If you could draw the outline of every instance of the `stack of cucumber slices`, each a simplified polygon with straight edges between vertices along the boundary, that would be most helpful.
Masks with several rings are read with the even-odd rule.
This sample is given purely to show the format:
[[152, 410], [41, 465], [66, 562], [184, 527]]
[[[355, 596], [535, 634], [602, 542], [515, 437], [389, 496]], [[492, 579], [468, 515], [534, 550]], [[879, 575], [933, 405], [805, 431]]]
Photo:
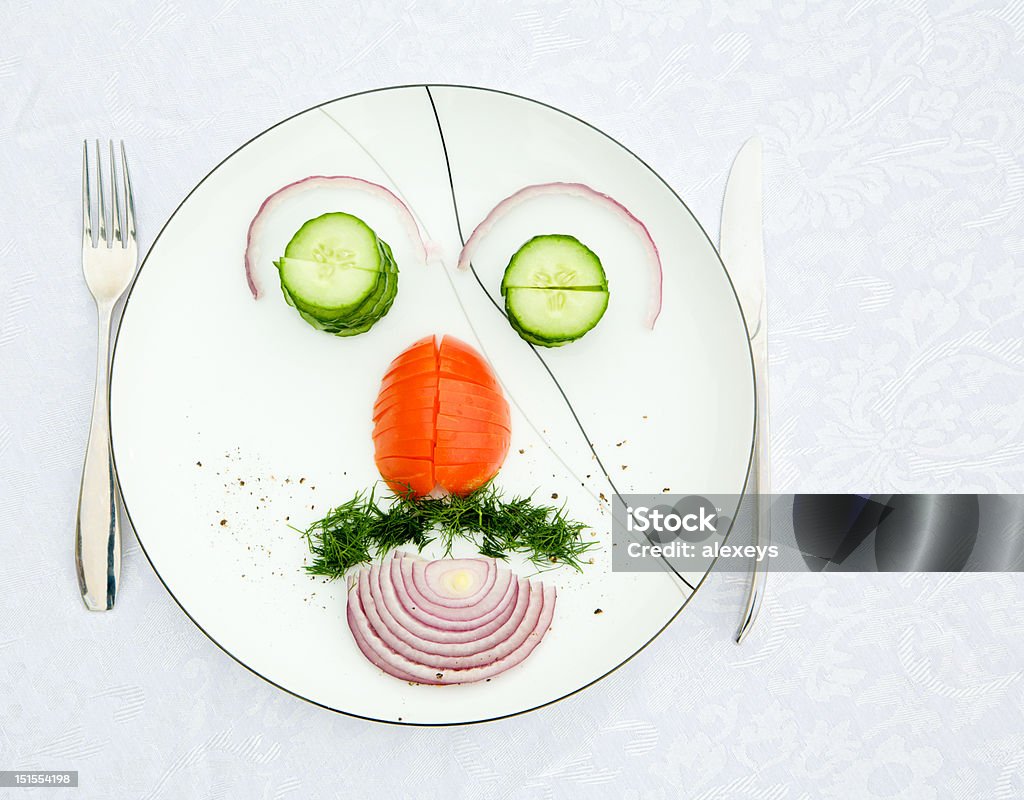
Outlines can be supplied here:
[[524, 340], [538, 346], [557, 347], [579, 339], [598, 324], [605, 312], [609, 298], [607, 279], [599, 257], [585, 245], [571, 235], [550, 234], [533, 237], [515, 253], [505, 271], [501, 289], [509, 322]]
[[351, 336], [366, 332], [389, 312], [398, 290], [398, 268], [390, 247], [361, 219], [343, 212], [331, 212], [307, 221], [295, 234], [286, 247], [284, 256], [273, 263], [278, 269], [285, 299], [313, 327], [341, 336]]

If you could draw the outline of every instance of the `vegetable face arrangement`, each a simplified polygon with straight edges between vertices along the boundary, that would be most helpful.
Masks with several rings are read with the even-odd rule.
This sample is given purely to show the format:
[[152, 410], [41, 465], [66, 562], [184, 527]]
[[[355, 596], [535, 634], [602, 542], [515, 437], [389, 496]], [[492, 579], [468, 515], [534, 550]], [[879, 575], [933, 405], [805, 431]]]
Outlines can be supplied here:
[[[369, 661], [391, 676], [418, 684], [454, 684], [488, 680], [527, 659], [552, 624], [556, 596], [554, 587], [519, 578], [495, 561], [519, 552], [541, 569], [566, 564], [580, 571], [591, 542], [582, 541], [583, 524], [565, 517], [564, 509], [540, 505], [527, 496], [505, 500], [492, 482], [509, 452], [512, 426], [508, 403], [492, 368], [473, 347], [448, 335], [422, 338], [398, 355], [385, 371], [373, 411], [375, 464], [394, 496], [381, 506], [370, 490], [337, 507], [303, 532], [314, 560], [306, 568], [311, 574], [348, 579], [347, 621], [357, 647]], [[285, 299], [312, 327], [347, 338], [368, 331], [390, 311], [398, 289], [398, 267], [390, 246], [358, 216], [335, 209], [304, 222], [274, 262]], [[600, 322], [609, 304], [609, 283], [599, 256], [572, 235], [549, 234], [532, 237], [510, 259], [500, 286], [509, 323], [526, 342], [555, 348], [580, 339]], [[428, 250], [410, 209], [389, 189], [364, 179], [347, 176], [313, 176], [283, 187], [266, 199], [248, 228], [245, 257], [246, 278], [254, 299], [260, 296], [255, 270], [282, 231], [275, 214], [312, 192], [357, 191], [383, 201], [393, 210], [425, 262]], [[661, 265], [657, 247], [643, 223], [611, 197], [578, 183], [551, 183], [525, 187], [502, 201], [472, 232], [459, 257], [459, 269], [467, 269], [478, 245], [501, 216], [531, 198], [555, 194], [580, 197], [607, 209], [639, 237], [654, 276], [648, 322], [653, 327], [661, 305]], [[421, 549], [439, 539], [447, 557], [432, 562], [394, 548], [411, 545]], [[483, 557], [468, 559], [450, 558], [455, 539], [472, 540]], [[383, 558], [353, 575], [350, 569]], [[294, 208], [284, 219], [296, 220]]]

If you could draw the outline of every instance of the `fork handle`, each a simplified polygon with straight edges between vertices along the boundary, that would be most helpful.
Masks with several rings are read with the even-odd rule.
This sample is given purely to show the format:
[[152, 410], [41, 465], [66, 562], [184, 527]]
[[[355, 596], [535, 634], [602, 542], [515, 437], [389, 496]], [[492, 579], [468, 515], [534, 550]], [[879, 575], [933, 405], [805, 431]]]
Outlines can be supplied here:
[[98, 308], [99, 325], [97, 371], [91, 423], [85, 458], [77, 518], [75, 548], [76, 564], [81, 594], [87, 608], [93, 611], [105, 611], [113, 608], [120, 576], [121, 542], [116, 480], [110, 448], [109, 407], [109, 344], [112, 307], [104, 305]]

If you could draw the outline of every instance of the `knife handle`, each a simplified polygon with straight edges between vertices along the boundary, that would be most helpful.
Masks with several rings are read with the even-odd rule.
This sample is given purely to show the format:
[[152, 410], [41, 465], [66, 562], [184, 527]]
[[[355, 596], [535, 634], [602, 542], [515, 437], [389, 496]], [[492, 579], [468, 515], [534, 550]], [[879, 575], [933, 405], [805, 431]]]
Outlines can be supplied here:
[[[760, 547], [769, 547], [771, 540], [770, 454], [770, 437], [768, 407], [768, 394], [765, 363], [755, 367], [755, 393], [757, 410], [755, 426], [755, 447], [750, 470], [754, 490], [755, 512], [755, 544]], [[741, 644], [757, 618], [764, 597], [767, 568], [767, 556], [762, 560], [754, 560], [750, 584], [741, 620], [735, 635], [736, 644]]]

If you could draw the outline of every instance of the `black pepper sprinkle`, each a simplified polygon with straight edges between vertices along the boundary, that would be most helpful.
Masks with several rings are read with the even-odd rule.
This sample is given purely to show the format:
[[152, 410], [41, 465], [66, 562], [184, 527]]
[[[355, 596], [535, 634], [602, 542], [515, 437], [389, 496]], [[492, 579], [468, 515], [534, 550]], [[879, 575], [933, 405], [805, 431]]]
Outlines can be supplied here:
[[202, 465], [201, 461], [197, 461], [196, 464], [197, 467], [202, 467]]
[[603, 501], [607, 501], [607, 499], [606, 495], [602, 492], [599, 493], [599, 498]]
[[558, 494], [556, 493], [552, 493], [551, 495], [551, 499], [558, 499]]
[[300, 484], [304, 484], [306, 479], [303, 476], [299, 481]]
[[443, 678], [443, 674], [439, 672], [437, 672], [435, 677], [440, 680], [441, 679]]
[[616, 447], [622, 447], [626, 442], [626, 440], [622, 440], [616, 444]]
[[598, 615], [603, 613], [603, 610], [599, 608], [596, 608], [594, 612], [595, 615]]
[[621, 465], [621, 469], [624, 471], [628, 469], [628, 466], [626, 465]]
[[519, 454], [524, 454], [525, 452], [525, 450], [523, 449], [519, 449]]
[[245, 481], [241, 479], [238, 480], [240, 486], [245, 486]]
[[662, 491], [664, 493], [670, 493], [671, 489], [669, 487], [665, 487]]
[[226, 526], [227, 524], [227, 520], [225, 519], [221, 519], [219, 524], [222, 526]]

